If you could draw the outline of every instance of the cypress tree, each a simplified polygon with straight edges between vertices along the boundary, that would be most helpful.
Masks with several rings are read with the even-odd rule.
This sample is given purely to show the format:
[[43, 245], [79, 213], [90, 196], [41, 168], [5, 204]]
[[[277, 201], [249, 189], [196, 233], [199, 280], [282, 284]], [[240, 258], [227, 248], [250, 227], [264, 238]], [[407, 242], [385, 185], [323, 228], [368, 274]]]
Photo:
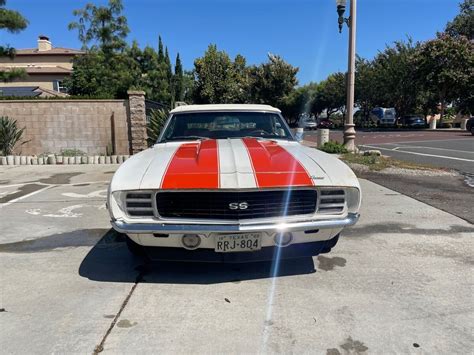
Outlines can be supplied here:
[[163, 44], [161, 36], [159, 36], [158, 53], [158, 60], [160, 63], [164, 62], [165, 56], [164, 58]]
[[183, 73], [183, 69], [179, 53], [178, 53], [176, 57], [176, 59], [174, 71], [174, 83], [175, 97], [175, 101], [183, 101], [184, 97], [184, 92]]

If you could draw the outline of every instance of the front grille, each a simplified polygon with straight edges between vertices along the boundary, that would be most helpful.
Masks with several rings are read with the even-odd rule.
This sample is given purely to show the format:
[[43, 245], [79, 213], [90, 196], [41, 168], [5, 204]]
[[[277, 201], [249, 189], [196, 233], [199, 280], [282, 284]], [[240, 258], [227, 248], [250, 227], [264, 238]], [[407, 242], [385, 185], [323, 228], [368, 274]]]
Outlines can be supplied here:
[[[215, 192], [211, 191], [203, 192], [161, 192], [157, 194], [157, 205], [158, 213], [161, 217], [172, 218], [213, 219], [234, 220], [252, 218], [263, 218], [287, 216], [311, 214], [315, 212], [317, 197], [317, 192], [313, 190], [277, 190], [275, 191], [227, 192]], [[249, 207], [242, 209], [244, 202]], [[240, 206], [236, 209], [230, 209], [231, 203], [234, 208]]]
[[332, 190], [326, 189], [320, 191], [319, 203], [318, 208], [318, 213], [325, 214], [339, 214], [343, 212], [345, 207], [345, 191], [342, 189], [336, 189]]
[[154, 215], [153, 207], [152, 202], [152, 192], [131, 192], [127, 194], [125, 200], [126, 210], [129, 216], [136, 217], [149, 217]]

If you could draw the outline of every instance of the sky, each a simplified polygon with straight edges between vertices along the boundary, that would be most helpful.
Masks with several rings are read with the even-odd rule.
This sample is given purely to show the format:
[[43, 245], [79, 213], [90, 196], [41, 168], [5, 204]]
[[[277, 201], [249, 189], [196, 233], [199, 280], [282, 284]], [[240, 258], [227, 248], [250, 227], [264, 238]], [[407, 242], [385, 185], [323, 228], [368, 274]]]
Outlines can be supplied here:
[[[158, 35], [162, 36], [164, 44], [168, 46], [173, 61], [178, 51], [186, 69], [192, 69], [195, 58], [202, 56], [209, 44], [213, 43], [233, 57], [237, 54], [243, 54], [249, 64], [258, 64], [266, 60], [268, 52], [280, 55], [291, 64], [300, 68], [298, 75], [299, 84], [322, 80], [335, 71], [347, 71], [348, 31], [346, 27], [341, 35], [337, 30], [336, 0], [124, 0], [125, 12], [131, 30], [128, 41], [137, 40], [141, 46], [148, 45], [157, 47]], [[442, 31], [448, 21], [452, 20], [458, 12], [458, 3], [462, 0], [358, 0], [357, 33], [357, 53], [364, 58], [372, 58], [389, 43], [409, 37], [422, 41], [435, 37], [437, 31]], [[80, 48], [77, 32], [68, 30], [67, 25], [75, 19], [72, 13], [74, 9], [83, 8], [86, 3], [105, 4], [107, 0], [7, 0], [7, 8], [18, 10], [29, 20], [29, 27], [17, 35], [0, 31], [0, 43], [20, 48], [31, 48], [36, 46], [38, 34], [48, 35], [55, 46]]]

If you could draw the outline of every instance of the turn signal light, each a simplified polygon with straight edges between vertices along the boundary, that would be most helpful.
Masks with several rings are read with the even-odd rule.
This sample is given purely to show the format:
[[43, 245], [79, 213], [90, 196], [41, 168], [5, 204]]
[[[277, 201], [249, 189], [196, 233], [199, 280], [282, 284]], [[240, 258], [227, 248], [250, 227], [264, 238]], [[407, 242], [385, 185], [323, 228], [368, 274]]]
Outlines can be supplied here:
[[198, 248], [201, 242], [201, 239], [199, 235], [193, 234], [184, 234], [182, 238], [182, 243], [185, 248], [191, 250]]
[[293, 236], [292, 234], [288, 232], [283, 232], [285, 233], [277, 233], [274, 238], [275, 244], [280, 247], [285, 247], [289, 245], [292, 241], [293, 240]]

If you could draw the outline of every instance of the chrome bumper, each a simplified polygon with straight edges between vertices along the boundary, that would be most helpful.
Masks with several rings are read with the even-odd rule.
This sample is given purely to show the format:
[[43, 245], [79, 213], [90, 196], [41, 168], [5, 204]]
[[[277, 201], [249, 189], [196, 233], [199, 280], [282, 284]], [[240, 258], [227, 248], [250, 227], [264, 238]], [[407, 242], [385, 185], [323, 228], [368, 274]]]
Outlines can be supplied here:
[[153, 233], [168, 234], [191, 233], [199, 234], [218, 233], [253, 232], [267, 232], [290, 231], [298, 231], [314, 229], [319, 229], [342, 228], [356, 224], [360, 215], [357, 213], [349, 213], [348, 216], [342, 219], [320, 220], [314, 220], [298, 222], [291, 222], [278, 224], [276, 223], [252, 224], [186, 224], [142, 223], [126, 223], [119, 220], [111, 221], [113, 228], [120, 233], [131, 234], [148, 234]]

